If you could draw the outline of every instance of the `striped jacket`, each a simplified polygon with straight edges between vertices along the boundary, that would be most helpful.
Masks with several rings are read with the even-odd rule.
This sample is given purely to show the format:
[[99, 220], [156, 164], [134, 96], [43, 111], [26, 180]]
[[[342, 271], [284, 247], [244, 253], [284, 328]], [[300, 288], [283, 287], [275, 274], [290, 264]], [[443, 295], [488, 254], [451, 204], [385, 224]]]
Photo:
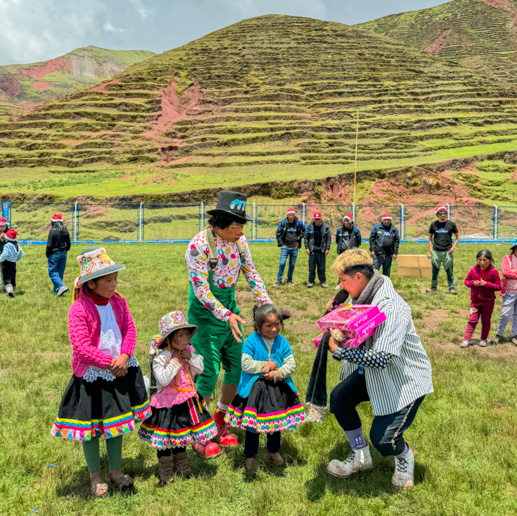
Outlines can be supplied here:
[[[431, 364], [414, 326], [410, 307], [395, 290], [389, 278], [383, 277], [383, 284], [376, 293], [371, 303], [378, 306], [381, 311], [386, 314], [386, 321], [377, 328], [373, 336], [362, 345], [367, 349], [383, 351], [392, 355], [392, 359], [385, 368], [374, 368], [364, 367], [365, 381], [373, 412], [375, 416], [383, 416], [397, 412], [422, 396], [433, 392]], [[344, 380], [358, 368], [356, 364], [345, 361], [341, 370], [340, 379]]]

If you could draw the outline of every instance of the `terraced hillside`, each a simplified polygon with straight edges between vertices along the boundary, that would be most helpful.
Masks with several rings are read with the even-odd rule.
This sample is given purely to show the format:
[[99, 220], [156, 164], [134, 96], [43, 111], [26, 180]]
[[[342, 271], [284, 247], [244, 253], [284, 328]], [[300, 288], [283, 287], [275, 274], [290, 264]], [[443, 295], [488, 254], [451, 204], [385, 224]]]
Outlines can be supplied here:
[[111, 78], [133, 64], [140, 62], [155, 54], [149, 51], [115, 50], [104, 49], [92, 46], [83, 48], [78, 48], [64, 55], [48, 61], [19, 65], [8, 65], [0, 66], [0, 94], [5, 102], [16, 104], [21, 103], [38, 103], [50, 101], [67, 94], [93, 86], [104, 80]]
[[286, 16], [265, 16], [241, 22], [133, 66], [110, 81], [57, 102], [51, 102], [9, 123], [0, 123], [0, 187], [3, 192], [51, 195], [64, 198], [78, 195], [104, 197], [142, 195], [153, 196], [232, 186], [285, 182], [272, 195], [279, 197], [292, 195], [288, 182], [330, 177], [353, 170], [357, 112], [359, 116], [358, 170], [381, 171], [405, 166], [435, 163], [455, 158], [516, 149], [517, 109], [514, 90], [472, 71], [380, 36], [338, 23]]
[[454, 60], [460, 64], [492, 74], [517, 85], [517, 0], [454, 0], [432, 8], [392, 15], [358, 25], [358, 28], [384, 35], [424, 51]]

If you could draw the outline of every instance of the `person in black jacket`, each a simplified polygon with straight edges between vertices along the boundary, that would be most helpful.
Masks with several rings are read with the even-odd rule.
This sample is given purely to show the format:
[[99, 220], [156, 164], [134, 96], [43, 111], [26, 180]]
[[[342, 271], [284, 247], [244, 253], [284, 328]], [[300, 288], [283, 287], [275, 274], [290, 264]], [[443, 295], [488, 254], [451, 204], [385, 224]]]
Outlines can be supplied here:
[[304, 227], [302, 222], [297, 219], [295, 209], [291, 208], [287, 212], [286, 219], [283, 219], [278, 226], [276, 234], [278, 245], [281, 249], [280, 260], [277, 277], [277, 281], [272, 287], [278, 287], [282, 285], [283, 275], [288, 256], [289, 258], [289, 265], [287, 277], [287, 286], [293, 286], [293, 275], [299, 248], [300, 248], [302, 236], [304, 232]]
[[381, 223], [376, 225], [372, 230], [369, 243], [371, 255], [373, 258], [373, 264], [375, 270], [380, 270], [381, 265], [383, 268], [383, 275], [389, 277], [390, 275], [392, 260], [395, 260], [398, 253], [400, 239], [398, 229], [392, 223], [392, 219], [389, 213], [385, 213], [381, 219]]
[[[6, 237], [5, 239], [5, 234], [9, 228], [9, 223], [8, 221], [4, 216], [0, 217], [0, 254], [2, 253], [3, 249], [3, 248], [7, 242]], [[0, 275], [2, 292], [4, 289], [4, 282], [2, 269], [4, 268], [0, 266]]]
[[[354, 224], [352, 220], [352, 213], [350, 210], [343, 218], [343, 225], [337, 229], [336, 236], [337, 254], [339, 255], [349, 249], [359, 248], [362, 240], [360, 231]], [[340, 289], [339, 280], [335, 290]]]
[[309, 256], [309, 275], [307, 287], [310, 288], [314, 286], [315, 276], [317, 267], [318, 277], [322, 288], [328, 288], [326, 281], [326, 257], [329, 253], [331, 242], [331, 235], [329, 226], [322, 222], [322, 218], [320, 213], [315, 213], [313, 217], [313, 224], [309, 224], [305, 230], [304, 241], [306, 252]]
[[54, 214], [51, 219], [51, 228], [48, 237], [46, 250], [46, 254], [48, 261], [48, 265], [49, 277], [53, 283], [54, 291], [59, 297], [69, 290], [63, 283], [63, 278], [66, 265], [67, 253], [71, 246], [69, 233], [63, 222], [62, 214]]

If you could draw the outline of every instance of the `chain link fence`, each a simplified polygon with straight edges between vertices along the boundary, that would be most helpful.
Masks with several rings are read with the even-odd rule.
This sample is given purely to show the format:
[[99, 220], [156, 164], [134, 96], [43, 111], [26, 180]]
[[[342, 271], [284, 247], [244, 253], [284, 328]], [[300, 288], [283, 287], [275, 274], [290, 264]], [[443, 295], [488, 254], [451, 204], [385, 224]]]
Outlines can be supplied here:
[[[2, 214], [19, 233], [21, 240], [39, 242], [47, 239], [52, 213], [62, 213], [64, 221], [74, 242], [104, 241], [143, 242], [164, 242], [187, 241], [209, 223], [209, 211], [215, 208], [215, 204], [202, 204], [122, 203], [118, 204], [15, 202], [2, 202]], [[345, 215], [350, 212], [364, 239], [368, 239], [371, 231], [385, 213], [389, 213], [399, 230], [402, 240], [427, 241], [430, 225], [436, 218], [434, 205], [406, 206], [402, 204], [386, 206], [338, 204], [267, 204], [249, 203], [247, 211], [252, 220], [245, 228], [245, 234], [250, 241], [274, 241], [279, 222], [284, 219], [289, 208], [294, 208], [297, 216], [305, 226], [313, 220], [314, 213], [321, 213], [324, 221], [329, 225], [334, 236]], [[481, 205], [448, 206], [449, 218], [457, 224], [462, 241], [500, 241], [517, 239], [517, 206], [504, 207]]]

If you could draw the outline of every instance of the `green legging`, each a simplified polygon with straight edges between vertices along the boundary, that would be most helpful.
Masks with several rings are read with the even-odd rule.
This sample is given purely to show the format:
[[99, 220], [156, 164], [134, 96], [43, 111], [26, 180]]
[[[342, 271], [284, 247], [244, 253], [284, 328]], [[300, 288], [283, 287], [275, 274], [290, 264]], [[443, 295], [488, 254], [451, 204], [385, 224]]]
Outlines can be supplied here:
[[[100, 471], [100, 461], [99, 438], [93, 438], [89, 441], [83, 441], [82, 444], [87, 466], [90, 473], [94, 473]], [[113, 437], [106, 440], [106, 447], [110, 470], [119, 470], [121, 466], [122, 454], [122, 436]]]

